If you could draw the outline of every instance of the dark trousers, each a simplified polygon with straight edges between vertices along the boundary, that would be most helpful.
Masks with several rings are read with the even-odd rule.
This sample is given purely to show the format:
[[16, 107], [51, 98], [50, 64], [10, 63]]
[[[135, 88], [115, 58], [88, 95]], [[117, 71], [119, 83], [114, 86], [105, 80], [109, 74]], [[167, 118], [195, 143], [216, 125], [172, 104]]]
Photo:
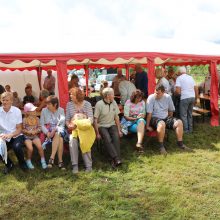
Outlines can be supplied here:
[[120, 159], [120, 142], [119, 137], [118, 130], [116, 126], [117, 125], [114, 125], [108, 128], [104, 127], [100, 127], [99, 130], [99, 132], [101, 136], [104, 143], [104, 146], [111, 158], [112, 159]]
[[[13, 149], [14, 152], [18, 160], [19, 164], [19, 165], [23, 165], [25, 163], [23, 150], [22, 148], [24, 145], [24, 139], [23, 135], [21, 135], [19, 136], [11, 139], [10, 142], [8, 142], [6, 141], [7, 148], [8, 150]], [[6, 166], [10, 167], [13, 163], [9, 157], [8, 157]]]

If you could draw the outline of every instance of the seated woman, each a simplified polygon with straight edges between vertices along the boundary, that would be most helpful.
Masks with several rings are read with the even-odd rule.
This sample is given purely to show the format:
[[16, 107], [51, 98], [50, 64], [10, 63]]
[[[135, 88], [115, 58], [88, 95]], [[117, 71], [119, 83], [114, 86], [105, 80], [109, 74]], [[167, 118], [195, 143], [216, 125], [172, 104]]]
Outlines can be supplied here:
[[143, 152], [143, 140], [145, 131], [145, 127], [146, 123], [145, 119], [144, 119], [146, 115], [146, 105], [143, 99], [143, 93], [139, 90], [137, 90], [133, 92], [130, 98], [130, 100], [127, 100], [124, 107], [124, 117], [126, 120], [131, 122], [131, 124], [128, 128], [128, 132], [129, 131], [133, 133], [137, 133], [137, 136], [138, 140], [136, 146], [137, 151], [139, 152]]
[[[86, 118], [90, 120], [91, 126], [92, 128], [93, 118], [93, 113], [91, 104], [88, 101], [84, 100], [84, 92], [79, 88], [76, 87], [69, 90], [70, 95], [71, 101], [67, 103], [66, 112], [66, 124], [68, 128], [69, 129], [73, 131], [77, 129], [77, 126], [74, 122], [75, 119], [82, 119], [86, 117]], [[79, 140], [77, 136], [72, 133], [70, 136], [70, 140], [69, 145], [71, 159], [72, 165], [72, 171], [74, 174], [78, 173], [78, 160], [79, 152], [78, 148], [81, 143], [81, 140], [79, 144]], [[80, 147], [82, 151], [82, 158], [83, 158], [86, 170], [88, 172], [92, 170], [92, 166], [91, 149], [87, 149], [84, 153], [82, 149], [80, 145]], [[88, 142], [90, 137], [91, 136], [88, 136]]]
[[48, 164], [48, 168], [52, 168], [54, 164], [54, 159], [57, 152], [58, 152], [58, 167], [63, 170], [65, 170], [65, 169], [62, 157], [63, 155], [63, 138], [64, 134], [65, 118], [64, 109], [60, 107], [59, 106], [59, 102], [57, 97], [53, 96], [49, 96], [47, 99], [47, 107], [42, 109], [40, 120], [41, 127], [43, 132], [46, 136], [48, 139], [52, 139], [52, 151]]

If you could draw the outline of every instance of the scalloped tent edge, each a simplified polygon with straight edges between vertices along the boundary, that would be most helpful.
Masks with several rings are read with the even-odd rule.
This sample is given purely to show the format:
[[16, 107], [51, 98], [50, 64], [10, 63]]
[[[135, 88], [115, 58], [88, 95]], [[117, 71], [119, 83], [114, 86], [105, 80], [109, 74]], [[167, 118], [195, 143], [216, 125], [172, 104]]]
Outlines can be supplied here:
[[[88, 68], [113, 67], [122, 67], [126, 68], [126, 74], [128, 74], [129, 67], [134, 65], [135, 63], [139, 63], [148, 68], [148, 76], [149, 80], [148, 85], [149, 95], [154, 92], [156, 82], [154, 72], [155, 66], [160, 65], [177, 65], [175, 66], [184, 65], [203, 65], [210, 64], [211, 80], [211, 87], [210, 91], [211, 97], [211, 126], [218, 126], [219, 124], [218, 92], [218, 81], [217, 66], [220, 62], [220, 56], [185, 54], [162, 53], [152, 52], [101, 52], [97, 53], [93, 53], [45, 53], [11, 54], [0, 54], [0, 70], [36, 70], [37, 72], [38, 80], [40, 80], [42, 69], [46, 70], [49, 69], [57, 70], [58, 80], [58, 87], [60, 103], [61, 107], [65, 107], [68, 100], [68, 96], [67, 69], [80, 68], [84, 67], [86, 75], [86, 84], [88, 85]], [[87, 87], [86, 94], [88, 94], [88, 86]]]

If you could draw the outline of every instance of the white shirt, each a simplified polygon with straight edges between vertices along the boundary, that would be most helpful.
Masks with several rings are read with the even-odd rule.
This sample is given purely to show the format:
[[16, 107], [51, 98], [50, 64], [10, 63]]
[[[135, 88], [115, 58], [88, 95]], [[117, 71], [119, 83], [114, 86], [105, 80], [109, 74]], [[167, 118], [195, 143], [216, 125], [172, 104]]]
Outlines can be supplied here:
[[187, 98], [191, 98], [195, 97], [195, 93], [194, 89], [195, 83], [194, 79], [189, 75], [187, 74], [183, 74], [178, 77], [177, 76], [176, 85], [174, 86], [182, 88], [181, 89], [181, 97], [180, 99], [182, 100]]
[[0, 107], [0, 134], [4, 133], [5, 134], [14, 133], [12, 132], [16, 131], [16, 125], [21, 124], [22, 122], [22, 115], [20, 109], [16, 108], [18, 107], [11, 106], [10, 110], [7, 112], [4, 111], [3, 107]]

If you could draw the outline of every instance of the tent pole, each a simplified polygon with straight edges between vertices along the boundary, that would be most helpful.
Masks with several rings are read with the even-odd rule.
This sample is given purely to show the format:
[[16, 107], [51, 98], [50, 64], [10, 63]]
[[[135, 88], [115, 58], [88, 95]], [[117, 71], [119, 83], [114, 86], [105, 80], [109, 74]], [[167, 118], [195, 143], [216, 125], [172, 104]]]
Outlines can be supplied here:
[[148, 68], [148, 97], [151, 94], [153, 94], [155, 89], [156, 83], [155, 72], [155, 68], [154, 59], [152, 58], [147, 58], [148, 64], [147, 62]]
[[59, 96], [60, 106], [65, 109], [66, 107], [66, 105], [69, 99], [68, 88], [67, 71], [67, 66], [66, 61], [64, 61], [56, 60], [57, 73], [58, 85]]
[[127, 64], [125, 65], [126, 69], [126, 79], [129, 80], [129, 64]]
[[89, 74], [89, 70], [88, 65], [84, 65], [85, 74], [86, 80], [86, 96], [90, 95], [89, 94], [88, 86]]
[[219, 116], [218, 99], [218, 82], [217, 65], [217, 60], [212, 60], [211, 63], [210, 67], [211, 73], [211, 82], [210, 93], [210, 97], [211, 115], [211, 126], [219, 126]]
[[40, 66], [36, 67], [37, 74], [39, 86], [40, 90], [42, 90], [41, 84], [42, 72], [42, 67], [39, 65]]

